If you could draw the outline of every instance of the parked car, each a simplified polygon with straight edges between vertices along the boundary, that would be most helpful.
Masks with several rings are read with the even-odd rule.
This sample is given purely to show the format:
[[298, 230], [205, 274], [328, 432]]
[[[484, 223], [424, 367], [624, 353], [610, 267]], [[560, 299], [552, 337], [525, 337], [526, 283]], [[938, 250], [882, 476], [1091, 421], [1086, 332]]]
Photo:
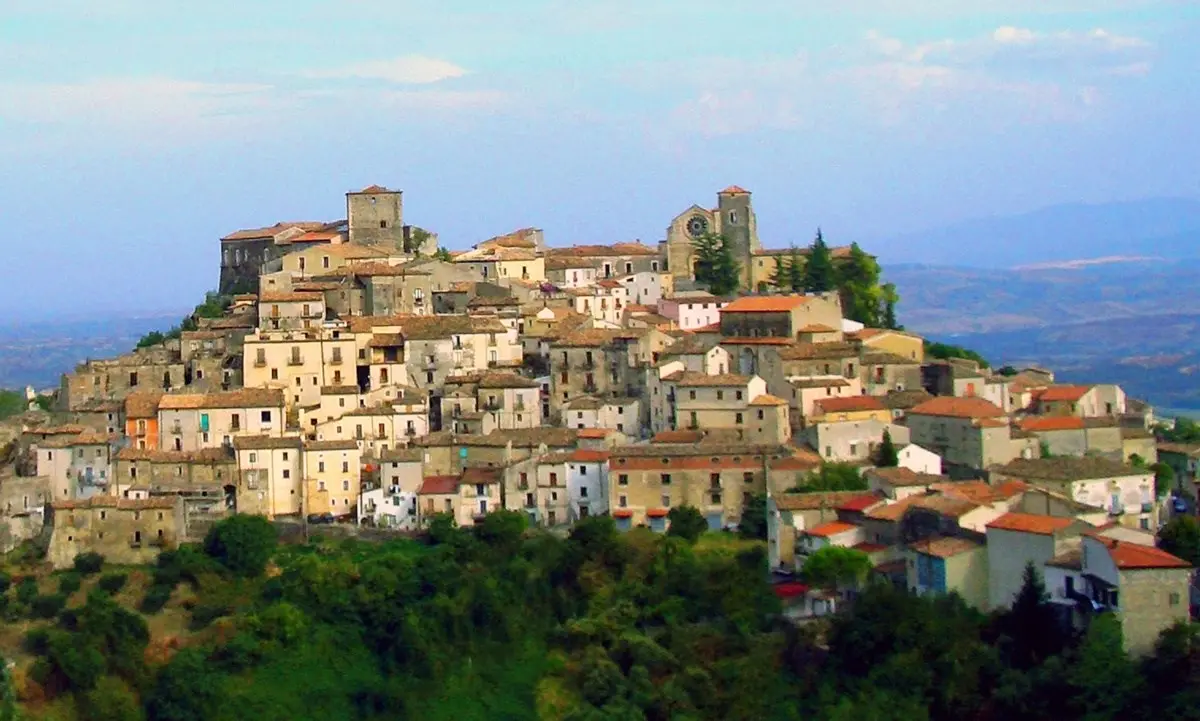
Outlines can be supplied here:
[[335, 516], [331, 513], [325, 513], [321, 514], [309, 514], [306, 521], [310, 524], [331, 524], [335, 522]]

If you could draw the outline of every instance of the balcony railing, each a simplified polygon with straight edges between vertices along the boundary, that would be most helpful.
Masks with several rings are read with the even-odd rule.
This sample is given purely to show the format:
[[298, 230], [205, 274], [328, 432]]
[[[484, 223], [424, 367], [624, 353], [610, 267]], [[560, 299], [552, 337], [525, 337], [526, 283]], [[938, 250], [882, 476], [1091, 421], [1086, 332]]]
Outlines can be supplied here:
[[254, 362], [254, 366], [258, 368], [267, 367], [267, 362], [265, 358], [256, 358]]
[[343, 360], [341, 355], [333, 355], [330, 360], [330, 365], [342, 365]]
[[595, 383], [585, 383], [584, 387], [584, 391], [588, 393], [593, 393], [597, 392], [598, 388]]
[[416, 437], [417, 432], [415, 427], [409, 427], [405, 429], [405, 435], [411, 437]]
[[180, 422], [176, 422], [172, 424], [170, 429], [171, 433], [175, 435], [182, 435], [183, 431], [182, 426]]
[[287, 364], [290, 366], [299, 366], [303, 365], [304, 361], [302, 356], [289, 356]]
[[526, 406], [523, 400], [517, 400], [514, 405], [514, 410], [519, 412], [525, 410]]
[[484, 410], [489, 411], [497, 411], [501, 410], [503, 406], [501, 401], [488, 401], [483, 404]]

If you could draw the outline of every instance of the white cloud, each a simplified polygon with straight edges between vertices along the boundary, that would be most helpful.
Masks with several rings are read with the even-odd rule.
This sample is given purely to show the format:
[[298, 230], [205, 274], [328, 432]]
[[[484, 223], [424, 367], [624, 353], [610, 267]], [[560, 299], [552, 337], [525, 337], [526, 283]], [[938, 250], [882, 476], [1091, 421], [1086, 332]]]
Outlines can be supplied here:
[[469, 72], [465, 69], [446, 60], [417, 55], [411, 55], [385, 60], [368, 61], [332, 69], [315, 71], [304, 73], [305, 77], [320, 79], [353, 79], [378, 80], [398, 84], [433, 84], [444, 80], [462, 77]]

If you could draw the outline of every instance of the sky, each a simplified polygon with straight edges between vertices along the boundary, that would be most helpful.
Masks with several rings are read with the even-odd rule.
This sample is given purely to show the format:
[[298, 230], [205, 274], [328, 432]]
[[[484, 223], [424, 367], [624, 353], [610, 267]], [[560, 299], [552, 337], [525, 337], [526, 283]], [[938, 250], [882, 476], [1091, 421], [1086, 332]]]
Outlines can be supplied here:
[[0, 300], [17, 317], [185, 310], [218, 281], [220, 235], [282, 221], [344, 218], [344, 193], [375, 183], [404, 190], [405, 220], [437, 232], [444, 245], [456, 249], [523, 226], [542, 227], [551, 245], [661, 239], [671, 219], [693, 203], [713, 204], [716, 191], [733, 183], [753, 191], [761, 236], [768, 247], [808, 242], [818, 225], [832, 243], [887, 244], [880, 239], [967, 218], [1015, 213], [1063, 202], [1100, 202], [1162, 196], [1200, 197], [1200, 146], [1193, 129], [1200, 112], [1200, 3], [1162, 0], [520, 0], [339, 0], [0, 0], [0, 206], [7, 273]]

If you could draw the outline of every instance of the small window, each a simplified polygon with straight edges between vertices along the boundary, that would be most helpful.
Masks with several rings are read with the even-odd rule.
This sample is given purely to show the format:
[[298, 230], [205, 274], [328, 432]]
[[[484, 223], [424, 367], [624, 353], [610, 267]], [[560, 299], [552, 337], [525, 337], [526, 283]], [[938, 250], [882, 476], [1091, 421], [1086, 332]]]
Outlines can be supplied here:
[[672, 479], [671, 474], [663, 473], [661, 476], [661, 484], [665, 486], [671, 485]]
[[627, 486], [629, 482], [629, 476], [626, 474], [619, 474], [618, 479], [618, 485]]

